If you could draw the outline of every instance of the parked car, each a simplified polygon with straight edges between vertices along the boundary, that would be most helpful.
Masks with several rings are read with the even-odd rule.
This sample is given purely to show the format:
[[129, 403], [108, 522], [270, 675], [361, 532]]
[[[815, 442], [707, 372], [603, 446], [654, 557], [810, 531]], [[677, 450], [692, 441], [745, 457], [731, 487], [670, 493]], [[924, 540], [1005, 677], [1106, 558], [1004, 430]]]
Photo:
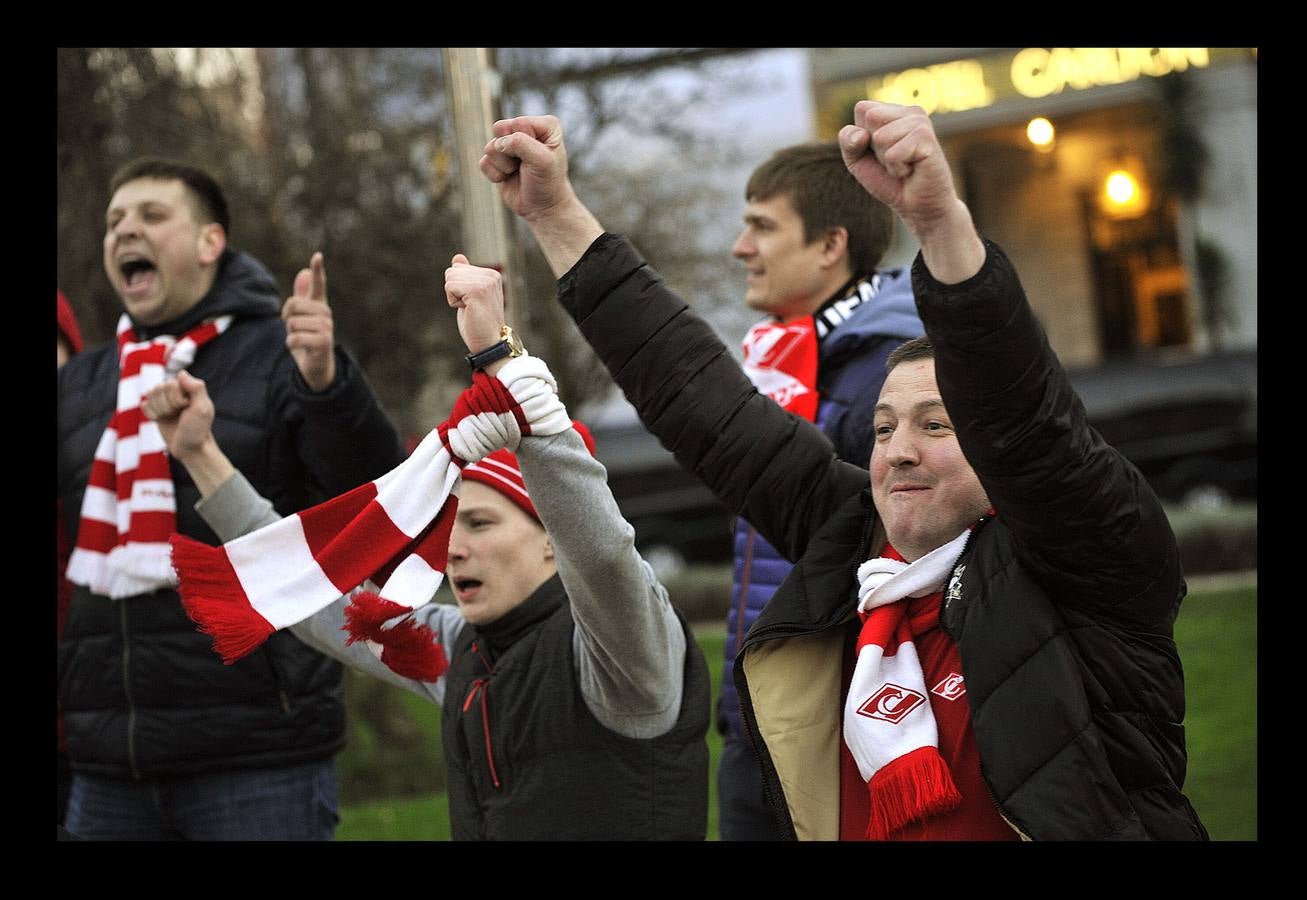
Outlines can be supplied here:
[[1090, 419], [1103, 437], [1136, 465], [1162, 499], [1183, 506], [1217, 507], [1238, 500], [1255, 500], [1257, 487], [1257, 362], [1255, 349], [1165, 362], [1117, 362], [1069, 373]]
[[596, 456], [606, 466], [610, 486], [623, 515], [635, 527], [637, 548], [663, 578], [675, 573], [690, 563], [712, 563], [729, 561], [731, 557], [731, 515], [699, 480], [681, 468], [672, 456], [641, 426], [632, 410], [630, 423], [591, 427], [596, 447]]
[[[1256, 350], [1169, 361], [1124, 361], [1068, 372], [1094, 427], [1138, 467], [1162, 500], [1181, 505], [1212, 507], [1257, 497]], [[675, 572], [689, 563], [720, 563], [731, 559], [731, 515], [696, 478], [685, 472], [642, 426], [629, 406], [619, 398], [610, 401], [592, 424], [598, 458], [608, 469], [610, 485], [624, 516], [635, 526], [639, 550], [664, 574]]]

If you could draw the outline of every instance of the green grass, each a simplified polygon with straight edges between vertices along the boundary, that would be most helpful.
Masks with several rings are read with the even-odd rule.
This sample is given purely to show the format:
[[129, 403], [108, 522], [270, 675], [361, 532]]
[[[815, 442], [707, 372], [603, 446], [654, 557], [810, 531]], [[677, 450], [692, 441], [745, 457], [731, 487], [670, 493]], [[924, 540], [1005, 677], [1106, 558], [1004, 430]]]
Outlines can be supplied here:
[[348, 806], [341, 811], [341, 821], [336, 832], [336, 840], [352, 841], [387, 840], [442, 841], [451, 840], [446, 795], [442, 793], [424, 797], [397, 798]]
[[[703, 651], [709, 670], [712, 682], [711, 694], [714, 714], [720, 693], [723, 673], [725, 634], [724, 621], [720, 624], [696, 625], [694, 629], [695, 637]], [[717, 770], [724, 740], [710, 721], [707, 737], [709, 753], [709, 798], [707, 840], [719, 841], [717, 787]]]
[[[1189, 767], [1185, 790], [1215, 840], [1253, 840], [1257, 838], [1256, 587], [1195, 592], [1186, 600], [1176, 627], [1176, 638], [1185, 667], [1188, 709], [1186, 720]], [[393, 751], [400, 742], [392, 735], [379, 736], [353, 715], [366, 690], [366, 720], [397, 731], [408, 740], [416, 732], [421, 735], [422, 770], [429, 769], [432, 741], [439, 754], [439, 713], [433, 706], [395, 689], [361, 689], [362, 676], [356, 676], [346, 684], [351, 700], [351, 744], [342, 756], [342, 796], [378, 796], [384, 779], [367, 774], [365, 743], [377, 754], [379, 744]], [[344, 802], [337, 840], [449, 840], [448, 814], [444, 795], [428, 791], [422, 797], [395, 797], [367, 802]], [[719, 694], [724, 633], [721, 624], [696, 625], [694, 633], [704, 652], [712, 678], [714, 704]], [[716, 774], [722, 740], [711, 727], [708, 736], [710, 756], [709, 840], [718, 840]], [[412, 719], [401, 728], [401, 710]], [[352, 784], [348, 772], [356, 773]]]
[[443, 795], [446, 783], [438, 708], [423, 698], [357, 672], [347, 670], [344, 677], [349, 732], [347, 746], [338, 758], [341, 805], [350, 809], [359, 804], [374, 806], [379, 798]]
[[1176, 625], [1176, 637], [1185, 669], [1187, 709], [1185, 722], [1189, 762], [1185, 791], [1214, 840], [1255, 840], [1257, 836], [1257, 629], [1256, 588], [1247, 588], [1198, 593], [1186, 599]]

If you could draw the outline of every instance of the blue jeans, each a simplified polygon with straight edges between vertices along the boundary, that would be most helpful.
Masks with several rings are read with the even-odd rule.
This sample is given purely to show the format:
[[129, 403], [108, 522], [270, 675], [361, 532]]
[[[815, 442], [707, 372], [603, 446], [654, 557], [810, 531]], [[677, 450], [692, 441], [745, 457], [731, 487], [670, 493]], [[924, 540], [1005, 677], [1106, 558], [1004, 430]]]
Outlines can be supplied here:
[[283, 768], [238, 770], [189, 776], [173, 776], [133, 781], [74, 772], [65, 827], [74, 837], [93, 840], [332, 840], [337, 822], [337, 785], [334, 759]]
[[766, 806], [760, 767], [756, 755], [746, 741], [738, 739], [728, 733], [725, 738], [718, 771], [719, 833], [722, 841], [782, 841], [774, 816]]

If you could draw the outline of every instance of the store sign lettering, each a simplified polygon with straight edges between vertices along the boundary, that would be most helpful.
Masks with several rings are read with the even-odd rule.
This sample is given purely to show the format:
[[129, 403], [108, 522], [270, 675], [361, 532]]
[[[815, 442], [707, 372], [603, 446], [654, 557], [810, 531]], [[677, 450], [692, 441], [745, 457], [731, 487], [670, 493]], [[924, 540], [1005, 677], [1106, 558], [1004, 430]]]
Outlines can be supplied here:
[[868, 82], [868, 97], [884, 102], [920, 106], [928, 113], [958, 111], [988, 106], [995, 101], [994, 92], [985, 84], [984, 71], [977, 60], [965, 59], [890, 74]]
[[1027, 48], [1013, 56], [1010, 71], [1011, 82], [1016, 91], [1026, 97], [1039, 98], [1059, 93], [1068, 88], [1081, 90], [1093, 87], [1127, 83], [1144, 75], [1157, 77], [1186, 70], [1190, 65], [1201, 68], [1209, 64], [1208, 48]]
[[866, 96], [884, 102], [920, 106], [929, 114], [953, 112], [986, 107], [1006, 97], [1042, 98], [1068, 91], [1132, 82], [1144, 76], [1157, 77], [1191, 68], [1206, 68], [1210, 63], [1209, 48], [1026, 48], [1009, 57], [958, 60], [871, 77], [865, 82]]

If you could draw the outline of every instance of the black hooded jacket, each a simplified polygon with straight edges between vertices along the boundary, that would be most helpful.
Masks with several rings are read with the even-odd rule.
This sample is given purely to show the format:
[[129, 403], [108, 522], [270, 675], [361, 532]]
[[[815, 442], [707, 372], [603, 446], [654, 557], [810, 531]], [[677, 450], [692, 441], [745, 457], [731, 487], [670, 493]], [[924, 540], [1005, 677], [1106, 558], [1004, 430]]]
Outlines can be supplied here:
[[[918, 259], [913, 272], [918, 311], [936, 350], [936, 379], [962, 449], [998, 514], [977, 526], [946, 588], [940, 624], [958, 644], [983, 777], [1000, 811], [1021, 834], [1034, 840], [1203, 839], [1207, 833], [1181, 790], [1186, 768], [1183, 677], [1172, 629], [1185, 590], [1175, 539], [1160, 504], [1137, 470], [1095, 433], [1029, 306], [1011, 263], [989, 242], [982, 271], [958, 285], [941, 285]], [[798, 838], [837, 839], [839, 832], [839, 742], [844, 653], [856, 631], [857, 566], [885, 541], [868, 489], [868, 470], [839, 461], [821, 432], [758, 394], [718, 339], [620, 237], [604, 234], [560, 281], [560, 299], [651, 431], [732, 510], [744, 516], [796, 565], [747, 636], [733, 669], [747, 734], [758, 753], [771, 806], [784, 832]]]
[[[175, 591], [164, 589], [115, 601], [77, 587], [59, 645], [59, 698], [67, 731], [69, 756], [75, 769], [109, 776], [134, 778], [285, 765], [325, 758], [341, 748], [345, 736], [339, 665], [306, 647], [288, 632], [276, 632], [258, 651], [227, 667], [184, 612]], [[155, 328], [137, 327], [140, 338], [183, 333], [208, 318], [231, 313], [236, 318], [227, 331], [200, 350], [188, 371], [205, 381], [215, 407], [214, 436], [232, 462], [284, 516], [382, 475], [404, 459], [400, 442], [357, 365], [338, 347], [336, 381], [322, 393], [310, 392], [285, 346], [286, 332], [279, 315], [281, 300], [271, 274], [254, 258], [228, 249], [209, 293], [187, 314]], [[83, 498], [95, 449], [113, 412], [119, 380], [116, 343], [76, 355], [59, 373], [58, 432], [58, 492], [68, 536], [75, 544]], [[178, 532], [210, 544], [221, 543], [193, 509], [200, 494], [183, 467], [174, 460], [170, 466], [176, 489]]]

